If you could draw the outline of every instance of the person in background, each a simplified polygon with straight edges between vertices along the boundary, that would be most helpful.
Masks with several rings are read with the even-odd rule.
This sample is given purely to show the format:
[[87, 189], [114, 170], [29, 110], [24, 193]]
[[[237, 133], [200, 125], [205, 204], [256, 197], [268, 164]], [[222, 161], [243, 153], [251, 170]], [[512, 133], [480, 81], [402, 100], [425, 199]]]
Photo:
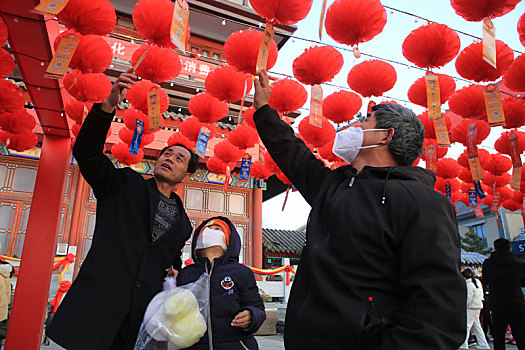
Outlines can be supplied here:
[[10, 312], [11, 308], [12, 296], [12, 288], [10, 280], [13, 274], [13, 268], [10, 264], [3, 260], [0, 260], [0, 349], [2, 349], [2, 344], [6, 336], [9, 319]]
[[251, 350], [258, 349], [258, 345], [253, 335], [266, 319], [263, 301], [259, 293], [253, 272], [247, 267], [238, 262], [241, 245], [240, 237], [231, 221], [224, 217], [213, 217], [203, 222], [195, 231], [192, 244], [192, 255], [194, 263], [181, 270], [177, 277], [177, 285], [183, 285], [194, 282], [204, 273], [208, 274], [210, 282], [209, 308], [208, 313], [210, 317], [207, 321], [208, 329], [205, 335], [194, 345], [187, 349], [196, 350], [212, 349], [219, 350]]
[[483, 262], [483, 277], [484, 281], [488, 287], [490, 296], [489, 303], [492, 313], [494, 346], [494, 350], [501, 350], [505, 349], [505, 337], [507, 326], [509, 324], [518, 349], [525, 350], [525, 301], [521, 290], [521, 286], [525, 285], [525, 263], [519, 260], [512, 254], [511, 249], [510, 241], [504, 238], [500, 238], [494, 241], [494, 245], [495, 251], [491, 253], [490, 257]]
[[471, 330], [475, 336], [477, 341], [477, 349], [490, 350], [490, 347], [487, 342], [482, 328], [480, 322], [480, 313], [483, 306], [483, 289], [480, 282], [475, 278], [471, 269], [468, 268], [461, 272], [466, 281], [467, 293], [467, 321], [466, 338], [460, 349], [468, 349], [468, 341]]
[[73, 153], [83, 177], [91, 187], [97, 200], [96, 223], [91, 247], [73, 284], [65, 296], [47, 329], [48, 337], [66, 349], [74, 350], [133, 349], [146, 308], [153, 297], [162, 290], [162, 283], [167, 271], [181, 270], [181, 251], [192, 232], [192, 227], [181, 200], [173, 190], [176, 185], [188, 179], [197, 168], [198, 156], [186, 147], [178, 144], [164, 148], [160, 153], [154, 168], [154, 176], [147, 180], [139, 173], [127, 167], [118, 170], [104, 153], [105, 140], [115, 113], [115, 106], [124, 99], [126, 91], [138, 78], [130, 73], [122, 73], [116, 81], [108, 98], [101, 103], [94, 104], [81, 127], [73, 149]]

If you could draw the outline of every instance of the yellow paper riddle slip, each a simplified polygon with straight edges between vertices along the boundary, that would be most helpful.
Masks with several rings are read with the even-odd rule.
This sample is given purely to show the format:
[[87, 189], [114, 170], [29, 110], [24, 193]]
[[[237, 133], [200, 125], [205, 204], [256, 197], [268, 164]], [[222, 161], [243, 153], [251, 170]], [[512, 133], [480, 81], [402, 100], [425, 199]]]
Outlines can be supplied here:
[[322, 128], [322, 113], [323, 91], [321, 85], [313, 85], [311, 89], [311, 97], [309, 124]]
[[160, 109], [159, 92], [158, 87], [152, 87], [148, 93], [148, 107], [149, 129], [154, 130], [159, 128], [162, 126], [161, 121]]
[[73, 34], [69, 34], [61, 38], [59, 45], [48, 67], [44, 76], [45, 77], [53, 79], [60, 79], [67, 73], [67, 69], [70, 63], [79, 42], [79, 38]]
[[490, 84], [484, 88], [484, 98], [487, 115], [488, 121], [491, 127], [503, 125], [505, 124], [505, 120], [504, 113], [501, 100], [501, 96], [499, 88], [495, 84]]
[[65, 7], [67, 4], [69, 0], [42, 0], [33, 10], [34, 12], [46, 14], [56, 15], [62, 11]]
[[438, 145], [441, 147], [450, 147], [450, 141], [447, 127], [446, 122], [443, 116], [440, 114], [438, 118], [433, 119], [433, 122], [436, 136]]
[[274, 29], [272, 23], [266, 23], [266, 27], [264, 33], [261, 43], [258, 55], [256, 69], [257, 73], [262, 72], [260, 71], [266, 70], [269, 53], [274, 34]]
[[496, 51], [495, 32], [495, 28], [492, 22], [488, 17], [483, 20], [483, 60], [490, 64], [491, 66], [495, 68], [497, 67], [496, 60]]
[[519, 151], [518, 136], [515, 132], [511, 132], [508, 138], [511, 154], [510, 154], [512, 161], [513, 165], [513, 169], [511, 181], [511, 188], [519, 191], [520, 187], [522, 171], [522, 166], [521, 157]]
[[467, 134], [467, 151], [469, 167], [471, 171], [473, 181], [474, 180], [483, 180], [483, 172], [478, 155], [478, 151], [476, 143], [477, 137], [477, 122], [472, 122], [468, 125]]
[[425, 76], [426, 85], [427, 93], [427, 105], [429, 117], [431, 119], [438, 119], [441, 115], [441, 111], [440, 106], [441, 108], [440, 94], [439, 81], [437, 76], [430, 72], [427, 72]]
[[174, 6], [174, 10], [170, 30], [170, 39], [173, 44], [179, 49], [186, 54], [185, 45], [187, 36], [187, 32], [190, 12], [189, 7], [186, 0], [176, 0]]

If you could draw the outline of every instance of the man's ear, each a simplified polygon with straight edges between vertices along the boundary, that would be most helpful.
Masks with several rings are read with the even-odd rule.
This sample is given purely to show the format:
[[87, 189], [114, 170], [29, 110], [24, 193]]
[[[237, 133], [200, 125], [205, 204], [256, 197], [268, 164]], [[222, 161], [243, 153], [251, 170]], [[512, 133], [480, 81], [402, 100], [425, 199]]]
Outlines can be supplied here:
[[395, 133], [395, 132], [394, 128], [391, 128], [387, 129], [387, 135], [384, 139], [379, 142], [386, 145], [391, 142]]

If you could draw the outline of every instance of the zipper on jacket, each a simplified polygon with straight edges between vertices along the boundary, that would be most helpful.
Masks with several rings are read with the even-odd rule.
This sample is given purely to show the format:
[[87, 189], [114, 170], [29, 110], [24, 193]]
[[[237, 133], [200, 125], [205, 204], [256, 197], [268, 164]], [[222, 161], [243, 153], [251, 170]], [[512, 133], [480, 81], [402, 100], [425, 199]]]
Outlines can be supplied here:
[[241, 345], [245, 350], [249, 350], [249, 349], [244, 343], [241, 339], [240, 341], [239, 341]]
[[211, 321], [211, 310], [210, 305], [211, 299], [210, 301], [211, 289], [211, 277], [214, 265], [214, 261], [211, 261], [211, 268], [208, 274], [208, 270], [207, 264], [205, 264], [206, 270], [207, 275], [208, 275], [207, 284], [209, 293], [208, 298], [207, 310], [208, 316], [208, 334], [209, 346], [209, 350], [213, 350], [212, 328]]

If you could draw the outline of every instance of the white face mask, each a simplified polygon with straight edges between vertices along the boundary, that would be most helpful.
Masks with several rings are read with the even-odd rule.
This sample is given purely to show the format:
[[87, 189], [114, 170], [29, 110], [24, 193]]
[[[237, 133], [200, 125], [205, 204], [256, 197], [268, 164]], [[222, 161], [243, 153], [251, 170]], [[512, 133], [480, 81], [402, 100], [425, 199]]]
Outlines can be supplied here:
[[364, 137], [363, 133], [370, 131], [386, 131], [389, 129], [368, 129], [364, 130], [360, 127], [350, 127], [346, 129], [337, 133], [335, 139], [333, 149], [333, 153], [345, 161], [350, 163], [358, 156], [359, 150], [369, 148], [373, 148], [383, 146], [379, 144], [378, 145], [362, 146]]
[[227, 252], [227, 247], [225, 242], [226, 240], [224, 233], [220, 230], [217, 230], [206, 227], [198, 237], [197, 240], [195, 249], [201, 249], [208, 248], [214, 246], [218, 246], [222, 247]]

